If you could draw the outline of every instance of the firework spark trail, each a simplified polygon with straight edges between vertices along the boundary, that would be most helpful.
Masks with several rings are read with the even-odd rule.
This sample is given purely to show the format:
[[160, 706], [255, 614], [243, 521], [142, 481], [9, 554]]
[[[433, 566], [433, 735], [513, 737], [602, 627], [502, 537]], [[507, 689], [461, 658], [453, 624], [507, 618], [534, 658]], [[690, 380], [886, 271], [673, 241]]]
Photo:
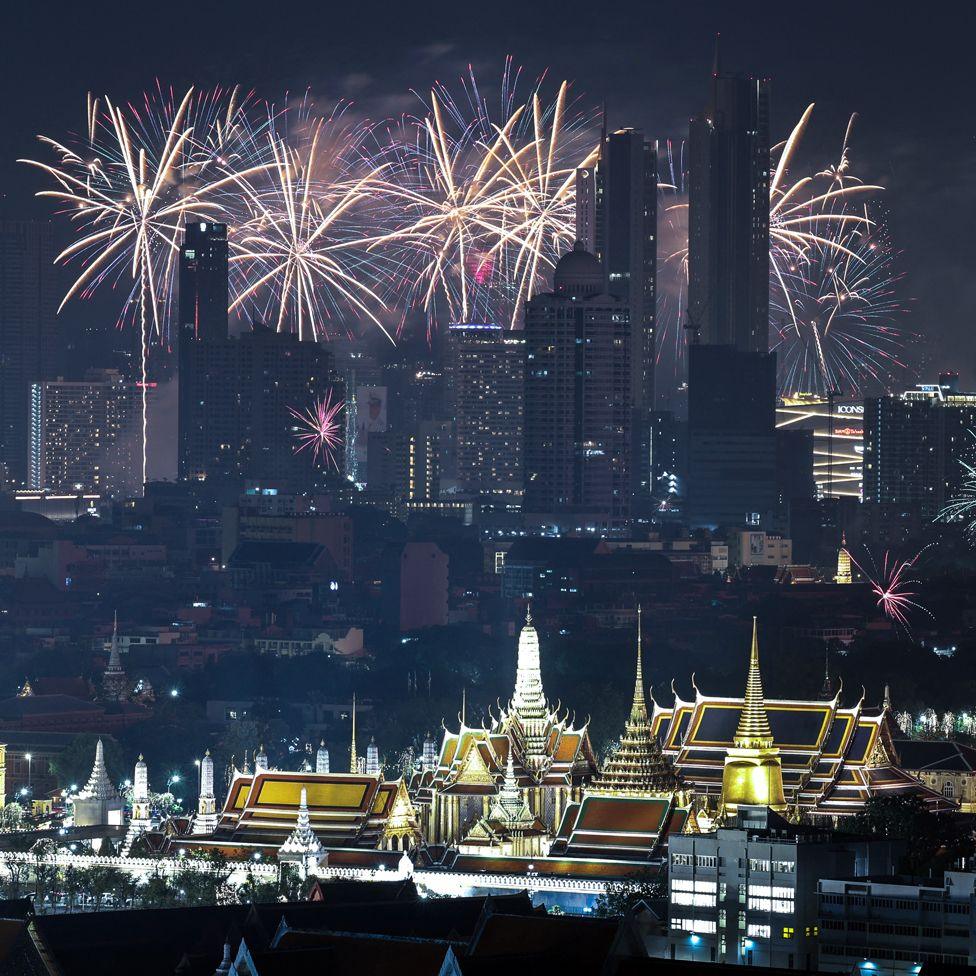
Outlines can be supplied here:
[[861, 391], [871, 385], [887, 387], [893, 370], [902, 368], [903, 334], [892, 324], [903, 311], [894, 293], [898, 276], [892, 271], [893, 255], [886, 233], [839, 230], [837, 235], [844, 245], [843, 251], [814, 244], [801, 258], [776, 274], [770, 288], [770, 316], [773, 323], [771, 348], [779, 352], [780, 393], [786, 395], [813, 393], [825, 396], [837, 390]]
[[[147, 478], [147, 359], [151, 334], [161, 336], [173, 289], [182, 224], [188, 215], [212, 217], [222, 211], [217, 195], [229, 183], [242, 175], [223, 159], [202, 161], [200, 148], [210, 136], [194, 131], [194, 121], [235, 118], [237, 109], [229, 108], [229, 115], [219, 116], [220, 96], [196, 95], [191, 87], [178, 102], [161, 91], [146, 98], [145, 108], [119, 107], [107, 98], [102, 112], [97, 98], [87, 97], [87, 137], [71, 144], [40, 136], [40, 140], [55, 152], [57, 164], [21, 159], [50, 177], [57, 188], [39, 191], [37, 195], [56, 201], [69, 215], [76, 229], [75, 240], [58, 255], [57, 262], [81, 261], [81, 271], [64, 296], [58, 311], [73, 298], [87, 296], [103, 285], [127, 277], [132, 283], [119, 323], [134, 309], [140, 329], [143, 444], [142, 449], [142, 477]], [[229, 102], [236, 104], [236, 93]]]
[[[935, 520], [948, 523], [959, 522], [965, 523], [964, 530], [970, 542], [976, 543], [976, 466], [971, 459], [959, 458], [959, 463], [963, 471], [963, 480], [956, 497], [949, 501], [938, 514]], [[969, 433], [971, 442], [970, 458], [976, 457], [976, 431], [970, 429]]]
[[495, 122], [472, 71], [462, 86], [463, 96], [456, 100], [444, 85], [434, 86], [424, 119], [405, 118], [391, 130], [377, 152], [390, 160], [390, 177], [385, 187], [390, 207], [408, 217], [373, 242], [397, 254], [406, 308], [422, 308], [430, 328], [446, 315], [452, 321], [494, 321], [512, 324], [575, 236], [575, 172], [593, 153], [588, 134], [592, 117], [579, 113], [569, 99], [569, 85], [562, 83], [552, 104], [543, 101], [540, 78], [525, 102], [516, 103], [517, 71], [513, 81], [510, 60], [503, 75], [500, 98], [502, 122]]
[[342, 430], [342, 412], [345, 405], [343, 400], [332, 401], [333, 391], [330, 389], [324, 398], [314, 401], [312, 406], [304, 411], [289, 407], [289, 412], [300, 426], [293, 427], [293, 435], [300, 441], [293, 451], [297, 454], [309, 448], [315, 464], [322, 458], [326, 468], [333, 467], [339, 472], [337, 454], [343, 443]]
[[249, 303], [262, 303], [265, 313], [274, 313], [278, 332], [292, 327], [302, 339], [318, 340], [329, 335], [328, 324], [348, 312], [368, 318], [393, 341], [378, 314], [386, 307], [379, 292], [384, 258], [367, 251], [369, 207], [378, 192], [382, 166], [375, 166], [360, 174], [351, 170], [347, 157], [357, 131], [339, 124], [337, 115], [313, 122], [307, 144], [296, 147], [275, 136], [271, 138], [271, 182], [264, 171], [256, 182], [243, 175], [236, 183], [248, 215], [231, 241], [231, 260], [238, 285], [231, 310]]
[[887, 617], [904, 630], [906, 634], [911, 635], [909, 614], [915, 609], [935, 620], [933, 614], [916, 599], [921, 593], [910, 588], [918, 585], [920, 581], [909, 576], [910, 571], [915, 567], [926, 547], [909, 560], [898, 560], [886, 550], [880, 570], [870, 550], [866, 550], [871, 563], [871, 570], [867, 569], [848, 551], [852, 561], [868, 582], [877, 600], [877, 605]]
[[[837, 161], [823, 167], [813, 175], [791, 178], [814, 107], [811, 103], [786, 139], [771, 149], [775, 165], [770, 182], [770, 321], [772, 345], [780, 350], [780, 385], [782, 393], [810, 392], [827, 393], [845, 384], [858, 391], [868, 382], [885, 386], [885, 372], [901, 365], [898, 358], [904, 337], [893, 323], [901, 310], [894, 296], [894, 255], [885, 231], [868, 211], [868, 200], [883, 190], [880, 185], [864, 183], [850, 173], [850, 140], [856, 115], [849, 119]], [[675, 377], [679, 375], [684, 346], [681, 316], [686, 295], [688, 250], [686, 240], [666, 250], [661, 263], [662, 295], [670, 299], [661, 302], [658, 349], [674, 359]], [[687, 226], [683, 155], [678, 166], [669, 143], [660, 183], [661, 240], [681, 235], [682, 223]]]

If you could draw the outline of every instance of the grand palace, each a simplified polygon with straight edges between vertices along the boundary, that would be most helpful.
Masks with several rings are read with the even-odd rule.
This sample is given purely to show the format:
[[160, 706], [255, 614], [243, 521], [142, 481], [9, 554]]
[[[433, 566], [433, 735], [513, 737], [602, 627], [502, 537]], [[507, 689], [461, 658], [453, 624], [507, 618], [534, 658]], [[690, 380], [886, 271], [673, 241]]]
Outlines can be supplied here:
[[590, 741], [587, 723], [579, 725], [545, 696], [539, 634], [528, 615], [520, 634], [512, 699], [486, 724], [469, 726], [462, 711], [457, 729], [445, 729], [439, 746], [429, 735], [416, 768], [406, 776], [385, 777], [375, 743], [369, 744], [364, 763], [357, 753], [354, 702], [349, 771], [333, 771], [324, 745], [302, 771], [271, 769], [262, 748], [250, 768], [234, 770], [222, 804], [214, 793], [214, 763], [208, 754], [202, 762], [197, 816], [156, 823], [149, 809], [148, 773], [142, 761], [136, 766], [131, 819], [124, 825], [121, 801], [106, 774], [100, 748], [90, 781], [75, 799], [75, 824], [124, 830], [123, 853], [148, 848], [176, 857], [189, 852], [219, 852], [231, 862], [263, 859], [293, 862], [310, 873], [411, 871], [434, 891], [519, 887], [598, 890], [599, 885], [643, 873], [663, 859], [670, 835], [713, 830], [744, 807], [769, 807], [791, 820], [837, 825], [880, 795], [914, 795], [933, 810], [953, 809], [953, 801], [922, 784], [899, 765], [888, 693], [879, 706], [841, 704], [841, 690], [819, 701], [765, 698], [755, 620], [742, 698], [706, 695], [691, 679], [693, 697], [662, 705], [647, 695], [643, 676], [641, 618], [638, 610], [635, 683], [630, 710], [616, 748], [601, 764]]

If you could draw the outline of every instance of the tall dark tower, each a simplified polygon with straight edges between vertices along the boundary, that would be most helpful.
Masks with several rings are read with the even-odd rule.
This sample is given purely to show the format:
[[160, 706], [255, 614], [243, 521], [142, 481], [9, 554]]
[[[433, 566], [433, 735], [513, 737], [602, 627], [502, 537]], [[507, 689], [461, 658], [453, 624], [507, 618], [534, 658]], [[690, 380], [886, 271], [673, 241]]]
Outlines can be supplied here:
[[630, 360], [632, 417], [632, 489], [635, 497], [650, 496], [651, 414], [655, 404], [654, 366], [657, 265], [656, 235], [657, 213], [657, 147], [638, 130], [626, 128], [603, 134], [598, 161], [595, 166], [577, 171], [577, 236], [603, 264], [609, 294], [618, 297], [629, 307], [631, 320]]
[[716, 64], [710, 105], [705, 113], [691, 120], [689, 139], [689, 319], [705, 344], [733, 346], [740, 351], [768, 352], [769, 285], [769, 104], [768, 81], [720, 74]]
[[689, 355], [688, 519], [693, 526], [770, 526], [776, 512], [775, 392], [776, 384], [775, 355], [768, 352], [769, 260], [769, 135], [768, 84], [762, 80], [721, 74], [716, 60], [710, 104], [704, 114], [691, 121], [689, 144], [689, 323], [692, 339]]
[[178, 362], [179, 366], [179, 446], [178, 469], [180, 479], [205, 476], [211, 452], [204, 443], [208, 431], [215, 434], [214, 417], [207, 417], [206, 406], [210, 399], [208, 377], [217, 382], [224, 382], [228, 377], [214, 377], [214, 359], [220, 358], [217, 350], [226, 350], [228, 338], [228, 245], [226, 224], [198, 221], [186, 225], [180, 253]]

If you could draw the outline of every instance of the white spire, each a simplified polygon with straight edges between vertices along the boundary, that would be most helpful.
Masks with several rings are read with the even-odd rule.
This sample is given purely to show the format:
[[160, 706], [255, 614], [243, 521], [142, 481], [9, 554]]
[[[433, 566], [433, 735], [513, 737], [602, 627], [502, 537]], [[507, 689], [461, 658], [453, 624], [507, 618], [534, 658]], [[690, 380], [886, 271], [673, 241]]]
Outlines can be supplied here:
[[526, 622], [519, 635], [516, 683], [512, 704], [512, 709], [524, 718], [541, 717], [548, 712], [542, 684], [539, 641], [538, 634], [532, 623], [530, 607], [526, 616]]
[[320, 842], [311, 828], [307, 804], [307, 789], [302, 787], [300, 795], [300, 802], [296, 827], [279, 850], [279, 859], [283, 861], [298, 862], [304, 873], [308, 872], [310, 868], [317, 864], [322, 851]]
[[148, 770], [147, 765], [141, 753], [135, 766], [133, 782], [133, 803], [146, 802], [149, 798]]
[[212, 833], [217, 825], [216, 800], [214, 792], [214, 764], [208, 748], [200, 764], [200, 792], [198, 800], [198, 809], [193, 826], [194, 833], [201, 834]]
[[422, 768], [425, 770], [432, 770], [436, 768], [437, 764], [437, 753], [436, 744], [430, 732], [428, 732], [423, 743], [422, 760]]
[[328, 774], [330, 771], [330, 758], [328, 749], [326, 748], [324, 740], [322, 740], [316, 753], [315, 773], [320, 774]]
[[268, 771], [268, 759], [263, 743], [255, 755], [255, 775]]
[[380, 766], [378, 748], [373, 737], [367, 747], [366, 764], [366, 771], [367, 775], [379, 775], [381, 771]]
[[118, 798], [118, 793], [108, 776], [105, 765], [102, 739], [98, 739], [96, 747], [95, 761], [91, 775], [85, 787], [78, 793], [79, 797], [103, 800], [114, 799]]

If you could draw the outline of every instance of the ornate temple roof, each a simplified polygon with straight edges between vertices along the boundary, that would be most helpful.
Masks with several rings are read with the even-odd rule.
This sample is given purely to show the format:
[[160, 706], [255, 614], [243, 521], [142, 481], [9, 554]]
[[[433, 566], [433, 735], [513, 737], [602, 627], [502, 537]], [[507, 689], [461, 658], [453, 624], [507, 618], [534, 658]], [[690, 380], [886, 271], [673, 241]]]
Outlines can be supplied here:
[[538, 786], [564, 787], [586, 781], [596, 773], [596, 761], [585, 726], [576, 729], [566, 714], [561, 714], [547, 702], [542, 685], [539, 640], [529, 613], [519, 638], [517, 672], [513, 699], [489, 728], [473, 728], [466, 725], [462, 716], [459, 731], [445, 730], [435, 769], [416, 772], [410, 782], [410, 793], [418, 803], [429, 802], [432, 792], [495, 795], [502, 786], [511, 754], [515, 780], [519, 787]]
[[[839, 815], [859, 812], [868, 798], [881, 793], [915, 793], [930, 807], [950, 808], [953, 804], [921, 784], [899, 766], [887, 707], [873, 711], [865, 707], [863, 698], [850, 708], [840, 705], [839, 692], [829, 701], [773, 699], [761, 698], [773, 746], [779, 750], [787, 803], [813, 814]], [[736, 698], [704, 695], [696, 686], [693, 702], [683, 701], [677, 693], [672, 707], [655, 705], [650, 724], [665, 755], [673, 761], [685, 785], [698, 794], [719, 796], [726, 753], [738, 745], [740, 735], [765, 734], [761, 719], [747, 696]]]
[[402, 780], [384, 782], [381, 777], [340, 773], [292, 773], [270, 770], [254, 775], [237, 775], [231, 785], [215, 831], [200, 840], [210, 846], [260, 845], [282, 846], [306, 816], [310, 828], [325, 847], [375, 847], [387, 829], [397, 826], [407, 829], [415, 819], [415, 813]]
[[618, 749], [610, 758], [588, 792], [635, 796], [646, 795], [667, 795], [679, 788], [680, 781], [670, 760], [663, 755], [660, 745], [653, 735], [646, 704], [643, 682], [642, 654], [641, 611], [638, 607], [637, 659], [634, 695], [629, 716]]

